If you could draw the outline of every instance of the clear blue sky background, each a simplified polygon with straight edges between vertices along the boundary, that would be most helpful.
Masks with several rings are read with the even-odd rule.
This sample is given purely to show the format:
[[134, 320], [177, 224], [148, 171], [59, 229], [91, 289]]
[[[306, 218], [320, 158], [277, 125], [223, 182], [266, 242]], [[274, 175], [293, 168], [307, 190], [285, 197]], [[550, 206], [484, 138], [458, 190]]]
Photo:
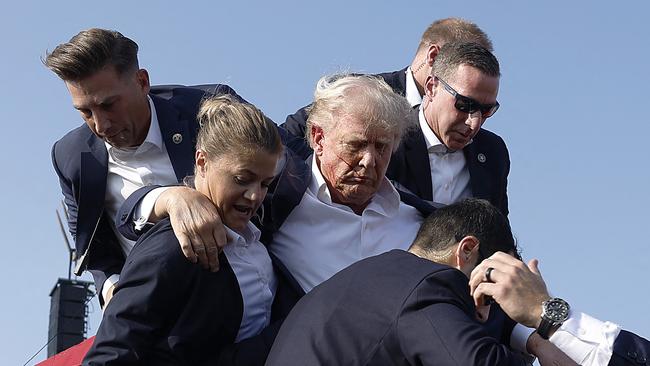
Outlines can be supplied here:
[[[650, 337], [650, 264], [649, 260], [650, 154], [647, 147], [650, 95], [648, 3], [642, 0], [617, 2], [569, 1], [430, 1], [382, 3], [378, 1], [337, 1], [310, 3], [297, 1], [179, 2], [114, 1], [97, 4], [86, 1], [46, 2], [22, 1], [4, 5], [0, 17], [0, 98], [3, 116], [0, 156], [4, 177], [0, 182], [3, 207], [0, 229], [2, 233], [0, 325], [0, 364], [21, 365], [47, 341], [49, 293], [57, 278], [66, 276], [67, 257], [55, 217], [62, 195], [49, 159], [52, 142], [83, 122], [73, 109], [64, 84], [40, 64], [40, 57], [81, 30], [95, 26], [119, 30], [140, 44], [140, 64], [149, 70], [153, 84], [227, 83], [277, 121], [310, 101], [314, 82], [323, 74], [343, 69], [371, 73], [397, 70], [409, 64], [423, 30], [435, 19], [457, 15], [475, 21], [491, 36], [502, 67], [500, 110], [484, 127], [501, 135], [509, 146], [512, 163], [509, 185], [511, 221], [526, 258], [540, 258], [543, 273], [552, 292], [592, 315], [622, 324], [629, 329]], [[100, 309], [94, 300], [90, 335], [97, 331]], [[44, 350], [30, 364], [45, 359]]]

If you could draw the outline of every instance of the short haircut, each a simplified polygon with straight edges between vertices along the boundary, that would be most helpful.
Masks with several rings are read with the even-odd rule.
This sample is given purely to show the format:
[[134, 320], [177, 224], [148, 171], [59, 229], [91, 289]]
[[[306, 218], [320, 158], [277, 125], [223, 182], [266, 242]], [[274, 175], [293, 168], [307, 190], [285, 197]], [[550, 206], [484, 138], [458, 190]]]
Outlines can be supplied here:
[[340, 119], [346, 116], [353, 116], [366, 123], [368, 128], [378, 127], [391, 132], [394, 137], [394, 149], [397, 149], [405, 130], [410, 126], [408, 117], [411, 108], [405, 98], [393, 92], [392, 88], [383, 80], [377, 77], [368, 75], [348, 75], [323, 76], [318, 82], [314, 95], [314, 101], [309, 110], [307, 125], [306, 136], [313, 149], [314, 145], [311, 136], [311, 132], [314, 126], [320, 127], [327, 133], [335, 128]]
[[452, 80], [459, 66], [466, 65], [476, 68], [484, 74], [491, 77], [500, 77], [500, 69], [498, 60], [488, 49], [476, 43], [458, 42], [450, 42], [441, 47], [432, 67], [431, 75], [438, 77], [446, 81]]
[[249, 154], [260, 150], [273, 154], [280, 153], [283, 149], [280, 137], [275, 124], [253, 105], [237, 101], [231, 95], [222, 95], [205, 99], [201, 104], [197, 117], [200, 127], [197, 139], [197, 149], [203, 150], [210, 159], [233, 153], [238, 155]]
[[486, 200], [470, 198], [438, 209], [425, 219], [419, 230], [415, 240], [411, 246], [433, 257], [444, 252], [467, 236], [475, 236], [479, 241], [479, 262], [498, 251], [509, 253], [511, 252], [518, 256], [517, 250], [508, 219], [495, 207]]
[[432, 44], [443, 45], [450, 42], [472, 42], [480, 44], [488, 50], [493, 51], [492, 43], [486, 33], [479, 28], [476, 24], [460, 18], [448, 18], [435, 21], [426, 29], [422, 36], [420, 43], [418, 47], [418, 51], [424, 48], [428, 48]]
[[138, 46], [135, 42], [116, 31], [96, 28], [92, 28], [80, 32], [71, 38], [69, 42], [58, 45], [52, 52], [48, 52], [42, 63], [65, 81], [79, 81], [92, 75], [110, 64], [120, 76], [129, 71], [138, 69], [138, 61], [137, 56]]

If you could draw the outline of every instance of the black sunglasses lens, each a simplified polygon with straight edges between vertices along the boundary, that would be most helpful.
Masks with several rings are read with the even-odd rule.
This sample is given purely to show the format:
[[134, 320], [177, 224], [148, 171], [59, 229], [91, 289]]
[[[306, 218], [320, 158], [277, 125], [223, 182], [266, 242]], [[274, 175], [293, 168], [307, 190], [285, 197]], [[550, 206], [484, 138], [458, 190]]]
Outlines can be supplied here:
[[473, 113], [477, 110], [475, 102], [469, 98], [460, 95], [456, 95], [455, 107], [460, 111], [466, 113]]

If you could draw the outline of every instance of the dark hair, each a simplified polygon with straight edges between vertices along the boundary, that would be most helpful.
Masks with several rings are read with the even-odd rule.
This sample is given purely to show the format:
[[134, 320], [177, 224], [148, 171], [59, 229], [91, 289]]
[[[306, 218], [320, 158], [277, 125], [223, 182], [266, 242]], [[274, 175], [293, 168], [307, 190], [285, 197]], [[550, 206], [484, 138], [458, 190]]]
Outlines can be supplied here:
[[113, 66], [119, 75], [123, 75], [126, 71], [137, 70], [138, 66], [137, 52], [139, 47], [135, 42], [116, 31], [94, 28], [78, 32], [69, 42], [58, 45], [52, 52], [48, 52], [43, 62], [45, 66], [54, 72], [64, 81], [77, 81], [88, 77], [109, 65]]
[[425, 219], [414, 241], [411, 246], [429, 254], [434, 254], [442, 252], [459, 242], [466, 236], [475, 236], [479, 241], [479, 251], [480, 255], [479, 262], [498, 251], [511, 252], [518, 256], [516, 244], [512, 234], [508, 219], [495, 207], [486, 200], [470, 198], [438, 209]]
[[453, 80], [453, 76], [460, 65], [466, 65], [474, 67], [486, 75], [492, 77], [500, 77], [500, 72], [499, 63], [496, 57], [486, 48], [476, 43], [460, 42], [450, 42], [441, 47], [432, 67], [431, 75], [439, 77], [446, 81]]
[[493, 49], [492, 43], [486, 33], [477, 26], [476, 24], [460, 18], [447, 18], [435, 21], [426, 29], [422, 36], [418, 49], [419, 50], [432, 44], [436, 44], [441, 46], [449, 42], [472, 42], [480, 44], [491, 52]]

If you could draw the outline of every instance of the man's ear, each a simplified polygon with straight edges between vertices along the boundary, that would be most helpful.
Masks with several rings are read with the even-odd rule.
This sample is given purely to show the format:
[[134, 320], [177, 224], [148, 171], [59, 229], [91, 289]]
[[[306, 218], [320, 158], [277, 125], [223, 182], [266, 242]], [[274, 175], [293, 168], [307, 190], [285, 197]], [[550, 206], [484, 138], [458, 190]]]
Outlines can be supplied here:
[[323, 149], [324, 132], [322, 128], [321, 127], [316, 125], [312, 125], [311, 130], [311, 140], [313, 145], [312, 147], [314, 151], [314, 153], [318, 156], [322, 155]]
[[205, 177], [207, 166], [207, 157], [204, 151], [199, 149], [197, 149], [195, 154], [196, 168], [197, 166], [196, 173], [202, 176], [203, 177]]
[[432, 67], [433, 63], [434, 63], [435, 59], [439, 53], [440, 49], [440, 46], [436, 44], [431, 44], [428, 49], [426, 55], [426, 63], [430, 66], [428, 67]]
[[429, 97], [429, 99], [431, 99], [435, 96], [436, 90], [436, 88], [438, 81], [437, 79], [430, 75], [426, 79], [424, 87], [425, 96]]
[[136, 79], [138, 84], [142, 90], [144, 94], [148, 94], [150, 90], [150, 81], [148, 73], [149, 72], [145, 69], [139, 69], [136, 73]]
[[465, 272], [465, 269], [469, 269], [469, 274], [471, 271], [477, 264], [476, 262], [478, 258], [479, 241], [476, 237], [472, 236], [464, 236], [459, 243], [457, 247], [456, 254], [458, 266], [461, 271]]

